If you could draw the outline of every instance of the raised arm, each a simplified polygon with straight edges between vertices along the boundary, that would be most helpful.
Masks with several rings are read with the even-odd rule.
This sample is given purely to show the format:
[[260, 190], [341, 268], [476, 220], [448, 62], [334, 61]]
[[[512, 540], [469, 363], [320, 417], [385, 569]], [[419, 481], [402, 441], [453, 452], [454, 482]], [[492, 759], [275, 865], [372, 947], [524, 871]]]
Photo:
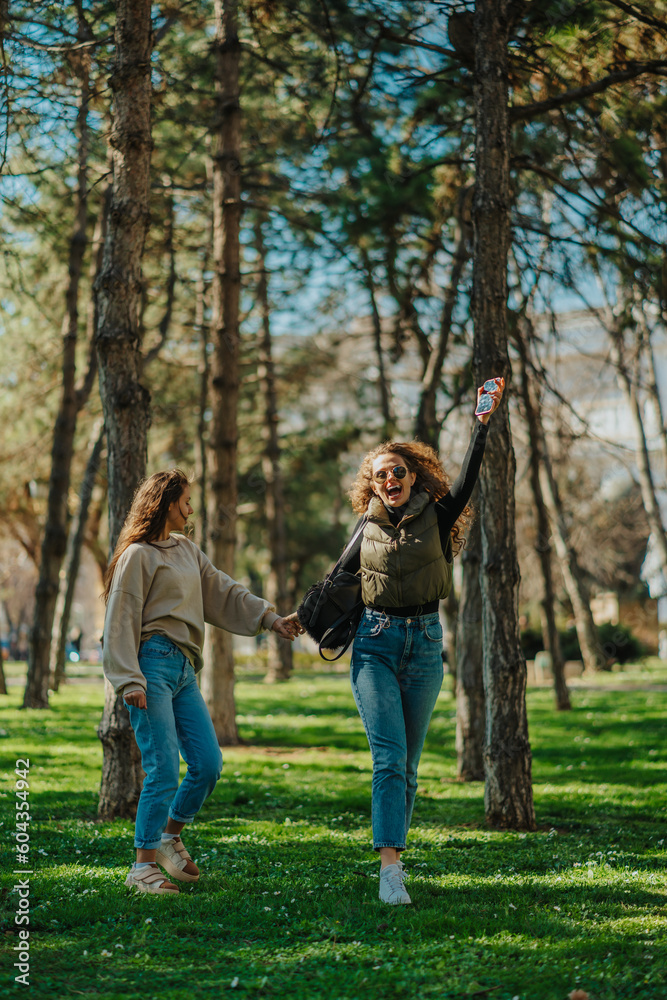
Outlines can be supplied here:
[[483, 458], [488, 430], [488, 423], [492, 413], [497, 409], [503, 394], [505, 384], [504, 379], [498, 378], [496, 391], [486, 393], [482, 386], [477, 392], [477, 402], [484, 394], [492, 398], [492, 406], [488, 411], [475, 417], [475, 424], [468, 449], [462, 464], [459, 475], [447, 495], [437, 502], [439, 527], [442, 534], [449, 532], [469, 501], [476, 483]]

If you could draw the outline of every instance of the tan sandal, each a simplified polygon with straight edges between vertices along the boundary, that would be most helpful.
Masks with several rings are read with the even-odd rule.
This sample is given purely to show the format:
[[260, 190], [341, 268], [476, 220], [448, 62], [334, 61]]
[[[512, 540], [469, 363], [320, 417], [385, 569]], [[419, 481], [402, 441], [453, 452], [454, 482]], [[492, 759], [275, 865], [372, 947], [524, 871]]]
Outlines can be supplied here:
[[180, 838], [180, 836], [172, 840], [162, 842], [156, 853], [156, 862], [162, 866], [172, 877], [180, 881], [193, 883], [199, 881], [200, 873]]
[[124, 884], [128, 887], [132, 887], [141, 892], [156, 894], [178, 894], [179, 890], [177, 886], [167, 880], [156, 864], [151, 864], [139, 869], [132, 868], [127, 877]]

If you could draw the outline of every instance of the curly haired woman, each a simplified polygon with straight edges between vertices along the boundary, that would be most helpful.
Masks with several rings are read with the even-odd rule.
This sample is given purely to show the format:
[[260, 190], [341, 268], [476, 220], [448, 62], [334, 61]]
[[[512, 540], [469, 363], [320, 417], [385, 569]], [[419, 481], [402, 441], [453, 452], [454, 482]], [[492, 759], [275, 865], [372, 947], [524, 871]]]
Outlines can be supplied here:
[[[239, 635], [256, 635], [263, 627], [291, 640], [299, 633], [299, 625], [278, 616], [271, 604], [251, 594], [246, 588], [215, 568], [202, 551], [181, 532], [193, 510], [190, 504], [190, 485], [184, 473], [177, 469], [153, 475], [139, 485], [105, 577], [106, 610], [103, 659], [104, 673], [126, 703], [146, 774], [138, 805], [135, 830], [136, 860], [124, 884], [139, 891], [157, 894], [178, 894], [178, 887], [164, 876], [157, 863], [176, 881], [197, 882], [200, 874], [180, 838], [181, 831], [194, 817], [213, 790], [221, 773], [222, 759], [213, 725], [194, 676], [201, 669], [205, 621]], [[179, 750], [187, 765], [186, 774], [179, 786]]]
[[418, 442], [387, 442], [366, 454], [350, 491], [353, 509], [366, 520], [363, 531], [341, 568], [360, 575], [365, 608], [354, 641], [351, 664], [351, 682], [356, 704], [368, 738], [373, 762], [372, 799], [373, 846], [380, 855], [380, 900], [391, 905], [410, 904], [400, 854], [405, 849], [417, 786], [417, 770], [429, 723], [443, 681], [442, 632], [438, 611], [439, 601], [447, 597], [451, 586], [453, 556], [463, 543], [463, 533], [472, 513], [468, 505], [483, 458], [489, 417], [500, 403], [505, 381], [498, 377], [495, 390], [478, 389], [478, 403], [483, 394], [491, 397], [487, 411], [478, 417], [459, 477], [452, 486], [433, 448]]

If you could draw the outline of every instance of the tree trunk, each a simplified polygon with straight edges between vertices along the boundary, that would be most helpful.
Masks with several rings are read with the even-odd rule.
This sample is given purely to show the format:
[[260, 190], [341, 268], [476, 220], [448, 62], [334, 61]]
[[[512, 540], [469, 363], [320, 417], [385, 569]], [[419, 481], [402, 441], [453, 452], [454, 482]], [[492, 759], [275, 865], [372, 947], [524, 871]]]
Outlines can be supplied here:
[[556, 551], [566, 589], [572, 605], [576, 630], [585, 670], [593, 672], [605, 669], [606, 661], [600, 645], [590, 606], [590, 595], [575, 553], [570, 543], [563, 509], [557, 484], [553, 473], [550, 456], [543, 428], [540, 425], [541, 449], [541, 462], [539, 474], [541, 491], [549, 513]]
[[[485, 811], [487, 822], [496, 828], [535, 829], [535, 821], [531, 781], [531, 756], [525, 700], [527, 670], [519, 639], [517, 599], [520, 574], [516, 552], [514, 491], [515, 463], [506, 399], [491, 418], [486, 453], [480, 476], [482, 563], [481, 582], [483, 606], [484, 676], [486, 711], [485, 780]], [[489, 376], [502, 376], [509, 382], [510, 369], [507, 348], [507, 267], [510, 207], [507, 50], [510, 0], [477, 0], [475, 11], [475, 120], [476, 124], [473, 275], [474, 369], [478, 385]]]
[[109, 562], [109, 551], [100, 540], [100, 532], [103, 516], [106, 512], [108, 491], [108, 482], [105, 474], [106, 470], [106, 464], [100, 469], [99, 495], [89, 510], [88, 519], [85, 532], [84, 543], [95, 560], [102, 578], [105, 576]]
[[444, 619], [444, 630], [443, 643], [447, 659], [447, 673], [455, 679], [457, 674], [457, 638], [459, 607], [459, 601], [453, 580], [449, 596], [441, 604], [441, 609]]
[[[65, 571], [61, 573], [61, 578], [55, 616], [50, 655], [50, 677], [53, 690], [57, 691], [65, 675], [66, 657], [66, 640], [80, 560], [81, 549], [84, 543], [88, 520], [92, 490], [99, 467], [100, 448], [95, 459], [95, 442], [93, 442], [91, 452], [85, 472], [79, 495], [79, 510], [70, 528]], [[93, 237], [89, 273], [92, 290], [102, 268], [111, 196], [111, 183], [104, 190]], [[80, 398], [88, 399], [97, 371], [97, 359], [94, 341], [97, 324], [97, 296], [91, 292], [88, 304], [86, 327], [86, 339], [90, 346], [89, 363]], [[92, 481], [89, 480], [91, 462], [95, 465]], [[104, 437], [104, 427], [99, 432], [100, 442]]]
[[[62, 391], [53, 435], [46, 524], [41, 549], [40, 572], [35, 594], [33, 622], [30, 632], [27, 679], [23, 702], [23, 708], [48, 709], [49, 666], [54, 617], [59, 588], [60, 572], [66, 551], [68, 530], [68, 499], [77, 417], [81, 403], [75, 387], [76, 369], [76, 352], [79, 320], [78, 295], [87, 241], [87, 186], [89, 133], [88, 128], [88, 107], [90, 88], [90, 48], [81, 49], [80, 96], [76, 129], [78, 136], [78, 160], [74, 226], [69, 248], [69, 277], [66, 292], [66, 310], [63, 324]], [[87, 37], [86, 26], [81, 22], [78, 34], [80, 41]]]
[[661, 560], [663, 574], [667, 579], [667, 538], [656, 493], [638, 392], [638, 378], [632, 378], [625, 355], [624, 334], [622, 330], [612, 330], [612, 360], [616, 368], [618, 383], [624, 394], [629, 408], [637, 442], [637, 450], [636, 454], [638, 474], [643, 504], [651, 532]]
[[480, 582], [481, 540], [479, 516], [471, 526], [466, 545], [461, 554], [463, 565], [463, 579], [460, 593], [457, 642], [456, 706], [457, 712], [456, 739], [457, 761], [457, 776], [464, 781], [484, 781], [485, 703], [483, 669], [482, 602]]
[[660, 394], [652, 336], [653, 332], [649, 328], [642, 308], [642, 319], [644, 338], [644, 344], [649, 366], [648, 393], [655, 407], [660, 429], [660, 437], [663, 460], [663, 474], [667, 477], [667, 424]]
[[57, 691], [65, 675], [66, 653], [66, 644], [71, 612], [90, 506], [96, 478], [99, 470], [100, 460], [104, 444], [104, 426], [97, 429], [79, 492], [79, 509], [71, 528], [64, 579], [64, 586], [59, 597], [59, 606], [54, 631], [54, 640], [52, 644], [51, 669], [53, 691]]
[[442, 311], [438, 343], [431, 353], [422, 381], [422, 386], [417, 416], [415, 424], [415, 437], [439, 451], [439, 444], [442, 421], [437, 418], [437, 393], [442, 381], [442, 369], [447, 354], [454, 310], [458, 296], [459, 287], [464, 268], [469, 256], [464, 226], [460, 224], [457, 241], [457, 247], [453, 258], [449, 284], [446, 290]]
[[[112, 147], [113, 185], [108, 229], [102, 271], [96, 284], [98, 325], [95, 337], [99, 364], [100, 388], [107, 436], [109, 500], [109, 539], [112, 552], [136, 489], [145, 474], [149, 417], [149, 393], [141, 384], [142, 363], [139, 312], [142, 282], [141, 263], [149, 216], [149, 186], [151, 143], [151, 88], [150, 65], [152, 47], [151, 0], [118, 0], [115, 35], [116, 61], [110, 82], [113, 93], [113, 121], [110, 142]], [[105, 706], [98, 734], [105, 750], [99, 808], [100, 817], [134, 817], [143, 778], [139, 756], [126, 707], [106, 683]]]
[[[262, 464], [266, 490], [265, 508], [271, 565], [266, 594], [266, 598], [275, 605], [280, 616], [288, 613], [287, 550], [281, 453], [278, 431], [279, 416], [270, 322], [270, 310], [262, 222], [259, 218], [255, 226], [255, 237], [259, 268], [258, 297], [262, 321], [262, 335], [260, 349], [259, 380], [264, 406], [264, 448]], [[269, 654], [266, 681], [271, 683], [288, 681], [293, 668], [292, 644], [270, 631], [269, 636]]]
[[534, 400], [528, 368], [528, 348], [518, 327], [515, 332], [520, 361], [521, 391], [528, 436], [530, 456], [530, 476], [535, 505], [537, 536], [535, 548], [540, 562], [544, 591], [541, 606], [542, 629], [544, 645], [551, 658], [556, 706], [560, 710], [571, 710], [569, 693], [565, 678], [564, 664], [555, 616], [555, 592], [552, 569], [551, 539], [551, 528], [547, 509], [542, 492], [539, 472], [542, 461], [540, 439], [539, 403]]
[[199, 486], [199, 506], [197, 522], [197, 542], [205, 554], [208, 548], [208, 500], [207, 477], [207, 422], [209, 370], [208, 337], [208, 328], [205, 321], [206, 287], [204, 273], [206, 269], [206, 260], [204, 260], [196, 288], [195, 328], [198, 332], [200, 340], [201, 358], [199, 366], [199, 402], [197, 432], [196, 473]]
[[[214, 564], [230, 576], [234, 574], [236, 534], [239, 367], [240, 233], [241, 203], [241, 112], [239, 96], [240, 45], [237, 26], [238, 0], [215, 0], [216, 35], [214, 45], [216, 102], [217, 110], [213, 152], [213, 262], [211, 340], [213, 345], [210, 364], [209, 398], [212, 415], [209, 434], [210, 556]], [[234, 695], [234, 660], [231, 634], [211, 627], [202, 684], [202, 688], [220, 744], [238, 744]]]
[[381, 435], [384, 440], [389, 440], [394, 436], [395, 422], [392, 412], [391, 393], [385, 367], [384, 353], [382, 345], [382, 322], [377, 303], [377, 299], [371, 261], [366, 251], [363, 248], [360, 252], [364, 271], [364, 282], [369, 295], [369, 301], [371, 309], [373, 336], [378, 372], [378, 385], [380, 396], [380, 403], [382, 418], [382, 428]]
[[105, 680], [105, 701], [102, 719], [97, 731], [103, 748], [103, 760], [98, 813], [99, 820], [111, 820], [121, 817], [134, 820], [145, 773], [141, 765], [141, 757], [130, 722], [128, 711], [122, 699], [116, 696], [112, 686]]

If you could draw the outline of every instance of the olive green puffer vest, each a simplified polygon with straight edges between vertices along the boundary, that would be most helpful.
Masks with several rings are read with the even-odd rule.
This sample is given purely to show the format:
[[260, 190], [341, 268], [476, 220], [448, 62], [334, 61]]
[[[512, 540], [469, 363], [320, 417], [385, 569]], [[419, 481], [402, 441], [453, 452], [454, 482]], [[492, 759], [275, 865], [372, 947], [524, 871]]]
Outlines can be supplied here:
[[451, 588], [452, 576], [451, 543], [447, 547], [447, 559], [443, 554], [440, 539], [435, 506], [427, 492], [420, 492], [411, 496], [402, 519], [396, 527], [392, 524], [384, 504], [377, 496], [369, 504], [360, 552], [361, 566], [362, 597], [365, 606], [402, 607], [425, 604], [434, 600], [446, 598]]

